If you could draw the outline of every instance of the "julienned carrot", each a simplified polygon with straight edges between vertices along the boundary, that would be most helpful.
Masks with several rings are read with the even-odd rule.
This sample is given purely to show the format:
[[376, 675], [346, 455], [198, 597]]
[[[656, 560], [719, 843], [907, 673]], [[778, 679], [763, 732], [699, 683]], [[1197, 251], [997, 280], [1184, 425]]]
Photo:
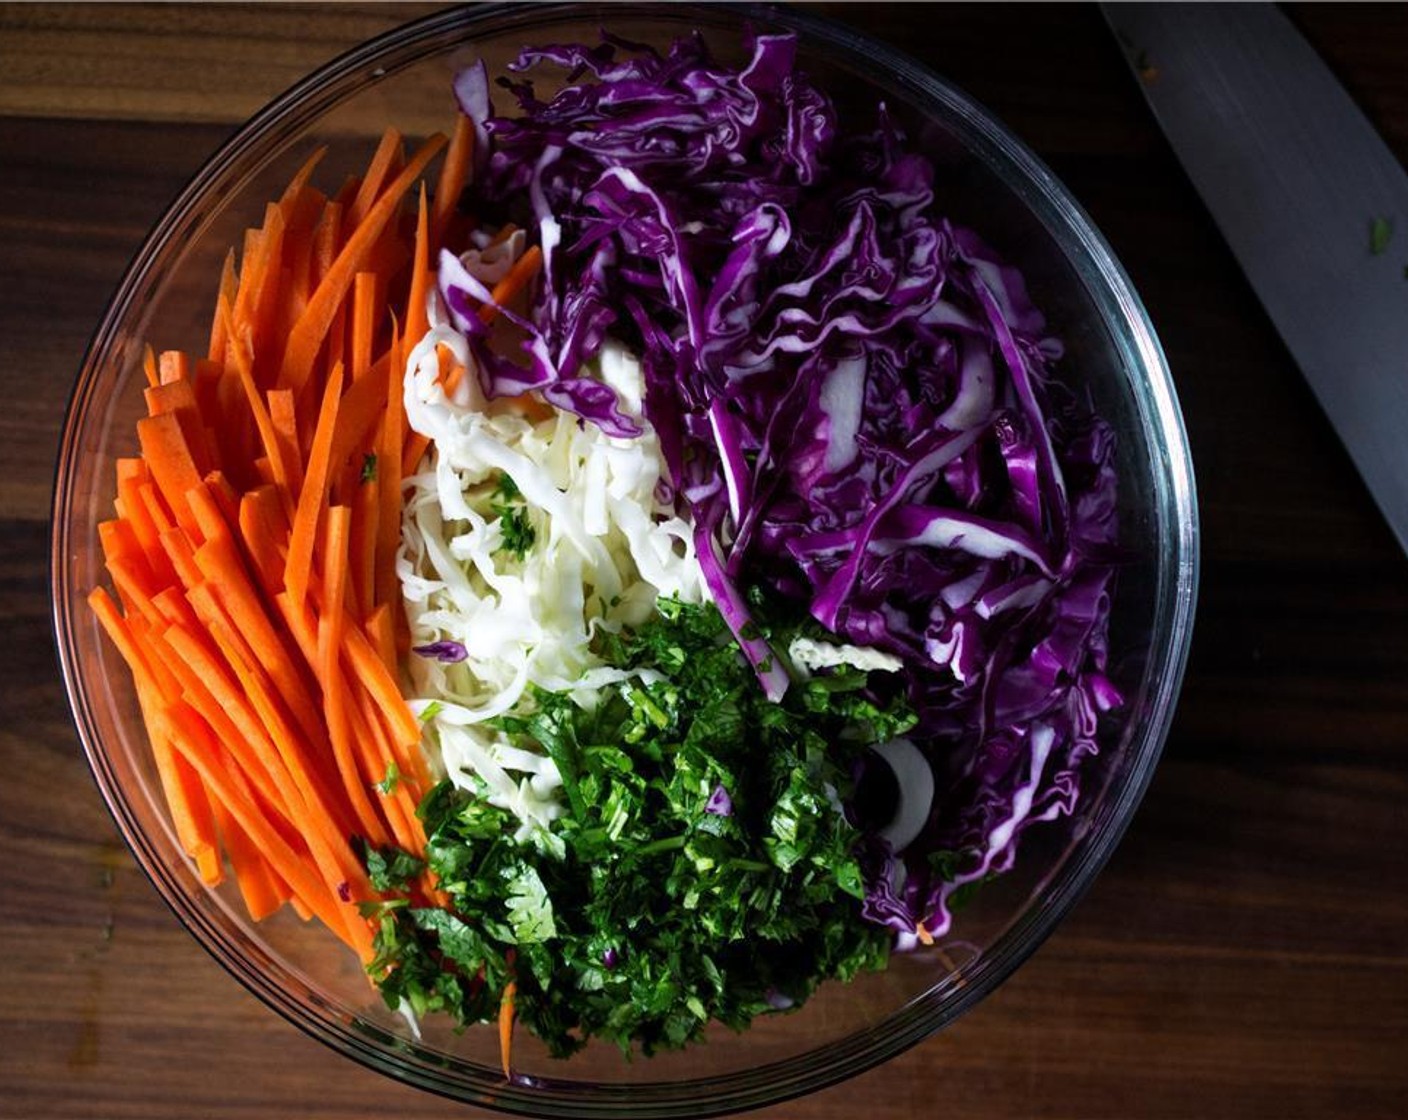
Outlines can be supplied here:
[[279, 278], [278, 274], [286, 228], [283, 209], [277, 204], [271, 202], [266, 208], [265, 224], [258, 234], [253, 253], [245, 257], [232, 309], [233, 321], [241, 325], [251, 333], [251, 348], [260, 353], [258, 345], [267, 335], [274, 308]]
[[318, 164], [326, 154], [327, 150], [326, 146], [320, 146], [311, 153], [309, 157], [291, 179], [280, 200], [280, 205], [285, 208], [286, 216], [289, 216], [289, 208], [297, 202], [311, 178], [313, 172]]
[[250, 338], [243, 336], [233, 325], [228, 329], [232, 362], [264, 454], [268, 457], [275, 480], [289, 496], [290, 505], [294, 491], [292, 477], [293, 470], [288, 463], [286, 442], [276, 428], [266, 403], [259, 390], [250, 353]]
[[418, 339], [424, 335], [428, 327], [428, 309], [427, 302], [433, 283], [430, 261], [431, 230], [426, 193], [423, 184], [418, 203], [416, 235], [412, 261], [411, 281], [407, 300], [405, 336], [410, 339]]
[[505, 1077], [511, 1079], [511, 1051], [515, 1009], [516, 981], [509, 981], [505, 986], [499, 1010], [498, 1025], [502, 1067]]
[[137, 422], [139, 443], [157, 488], [177, 523], [190, 532], [194, 530], [194, 521], [184, 501], [184, 494], [201, 481], [202, 473], [196, 467], [177, 417], [169, 412], [143, 418]]
[[393, 175], [404, 162], [404, 147], [401, 134], [393, 128], [387, 128], [367, 168], [348, 212], [348, 219], [354, 225], [358, 224], [365, 218], [389, 177]]
[[[214, 825], [204, 793], [189, 780], [187, 773], [174, 762], [169, 742], [164, 735], [152, 735], [153, 755], [170, 810], [178, 840], [187, 854], [197, 861], [203, 878], [208, 882], [212, 877], [207, 851], [213, 851]], [[120, 615], [109, 597], [98, 588], [89, 595], [89, 604], [132, 672], [138, 700], [144, 714], [149, 715], [175, 693], [170, 685], [164, 689], [154, 659], [134, 631]]]
[[527, 287], [542, 266], [542, 252], [538, 245], [533, 245], [523, 253], [491, 291], [491, 302], [483, 304], [478, 313], [481, 321], [489, 324], [497, 314], [498, 308], [507, 306], [513, 298]]
[[343, 646], [344, 654], [350, 659], [356, 675], [380, 706], [380, 710], [389, 721], [393, 732], [400, 742], [417, 742], [421, 729], [400, 694], [395, 678], [382, 663], [375, 650], [362, 632], [356, 628], [349, 628], [346, 632], [347, 639]]
[[174, 587], [167, 587], [154, 597], [153, 601], [161, 613], [163, 621], [168, 627], [174, 625], [194, 631], [198, 629], [199, 623], [189, 603], [183, 594]]
[[396, 665], [394, 632], [389, 604], [380, 602], [366, 618], [365, 627], [367, 635], [387, 669], [394, 673]]
[[270, 389], [267, 394], [267, 404], [275, 440], [283, 457], [287, 476], [288, 495], [295, 500], [302, 487], [303, 474], [296, 407], [293, 391], [286, 389]]
[[474, 156], [475, 131], [474, 123], [468, 115], [461, 114], [458, 118], [442, 167], [435, 194], [435, 202], [432, 226], [432, 241], [438, 247], [446, 244], [446, 234], [456, 213], [461, 196], [467, 183]]
[[368, 789], [377, 778], [364, 772], [357, 756], [345, 689], [341, 678], [340, 659], [344, 628], [349, 508], [341, 505], [328, 508], [325, 517], [323, 585], [322, 590], [324, 601], [318, 632], [318, 673], [322, 686], [324, 713], [345, 793], [357, 816], [364, 836], [379, 846], [385, 846], [389, 841], [387, 830], [371, 802]]
[[[239, 690], [220, 678], [218, 669], [211, 670], [208, 680], [216, 697], [241, 712], [238, 723], [244, 740], [256, 753], [263, 754], [268, 746], [278, 760], [264, 764], [270, 772], [288, 774], [291, 785], [284, 792], [283, 801], [297, 818], [311, 847], [315, 836], [326, 850], [337, 854], [347, 848], [347, 837], [353, 834], [353, 823], [339, 812], [342, 803], [332, 792], [333, 786], [278, 711], [277, 706], [255, 671], [237, 656], [230, 656], [229, 636], [217, 626], [215, 636], [224, 660], [231, 665]], [[168, 640], [174, 649], [193, 665], [210, 664], [197, 642], [187, 634], [168, 632]]]
[[[209, 726], [226, 753], [226, 770], [237, 770], [254, 789], [272, 823], [288, 836], [296, 835], [295, 826], [299, 819], [299, 801], [290, 798], [294, 788], [286, 769], [259, 729], [237, 724], [231, 713], [224, 708], [210, 686], [192, 669], [188, 635], [179, 625], [171, 624], [153, 643], [154, 649], [180, 681], [182, 697]], [[231, 691], [227, 683], [222, 691]]]
[[284, 639], [273, 624], [232, 546], [226, 539], [216, 539], [201, 545], [195, 552], [196, 566], [216, 590], [216, 598], [231, 624], [250, 645], [304, 734], [316, 743], [324, 731], [308, 684], [289, 651]]
[[302, 315], [290, 334], [285, 348], [281, 374], [281, 383], [299, 392], [311, 373], [319, 350], [335, 315], [363, 260], [393, 216], [404, 194], [444, 144], [445, 137], [438, 135], [425, 142], [359, 223], [321, 279]]
[[[236, 253], [232, 247], [227, 253], [224, 261], [217, 299], [217, 308], [224, 307], [233, 308], [237, 293]], [[207, 354], [208, 361], [223, 363], [226, 352], [228, 318], [218, 314], [213, 317]]]
[[354, 278], [353, 293], [353, 311], [351, 327], [351, 373], [354, 383], [359, 380], [371, 369], [373, 340], [376, 324], [375, 320], [378, 302], [378, 275], [373, 272], [358, 272]]
[[[396, 323], [409, 292], [422, 311], [407, 320], [420, 336], [431, 279], [429, 210], [422, 187], [414, 238], [401, 215], [405, 196], [445, 140], [435, 136], [404, 162], [399, 137], [388, 137], [367, 173], [330, 200], [310, 185], [316, 152], [245, 239], [242, 264], [228, 256], [217, 293], [207, 355], [196, 361], [174, 351], [144, 355], [150, 416], [139, 422], [140, 457], [118, 462], [116, 518], [97, 529], [118, 599], [96, 591], [92, 607], [130, 668], [180, 843], [207, 882], [221, 877], [223, 852], [253, 918], [263, 918], [287, 902], [304, 919], [315, 914], [367, 960], [371, 955], [371, 929], [350, 903], [376, 898], [357, 849], [357, 837], [422, 852], [426, 837], [414, 810], [431, 783], [416, 721], [397, 688], [395, 653], [401, 591], [395, 573], [405, 424], [399, 389], [406, 334]], [[415, 887], [416, 896], [445, 903], [428, 880]]]
[[274, 486], [261, 486], [242, 494], [238, 514], [238, 526], [241, 539], [265, 594], [271, 596], [281, 589], [286, 559], [278, 544], [281, 536], [279, 525], [282, 512], [277, 490]]
[[378, 463], [375, 455], [369, 455], [364, 464], [358, 471], [358, 482], [352, 502], [353, 510], [349, 543], [349, 576], [352, 604], [358, 618], [366, 618], [375, 608], [375, 556], [380, 508], [380, 492], [378, 484]]
[[260, 921], [276, 912], [293, 895], [285, 882], [269, 867], [259, 849], [221, 802], [217, 801], [213, 805], [223, 847], [228, 855], [241, 895], [252, 920]]
[[[371, 447], [374, 427], [385, 411], [387, 394], [386, 381], [389, 371], [389, 363], [380, 359], [370, 372], [360, 380], [351, 384], [341, 398], [328, 456], [331, 481], [337, 481], [341, 476], [340, 472], [358, 448]], [[359, 478], [364, 464], [359, 455], [351, 465]], [[338, 494], [338, 500], [345, 500], [345, 494]]]
[[[401, 484], [403, 476], [404, 416], [400, 377], [388, 377], [388, 397], [376, 451], [380, 501], [374, 584], [376, 601], [380, 604], [392, 602], [397, 595], [398, 579], [395, 569], [395, 558], [400, 539], [401, 515]], [[390, 368], [395, 371], [404, 369], [400, 332], [393, 326], [390, 354]]]
[[294, 608], [301, 608], [307, 594], [321, 512], [327, 496], [332, 447], [343, 379], [343, 366], [339, 363], [334, 366], [325, 388], [304, 480], [292, 526], [285, 579]]
[[[239, 793], [234, 783], [213, 761], [216, 746], [203, 722], [184, 703], [167, 706], [160, 716], [180, 733], [172, 736], [173, 744], [199, 774], [206, 786], [256, 842], [281, 877], [333, 932], [351, 932], [355, 927], [338, 908], [339, 901], [308, 860], [289, 847], [251, 803]], [[368, 931], [363, 942], [355, 947], [370, 949], [370, 935]]]
[[194, 550], [185, 531], [176, 526], [162, 532], [160, 538], [162, 547], [177, 576], [180, 586], [187, 590], [201, 583], [203, 578], [195, 562]]

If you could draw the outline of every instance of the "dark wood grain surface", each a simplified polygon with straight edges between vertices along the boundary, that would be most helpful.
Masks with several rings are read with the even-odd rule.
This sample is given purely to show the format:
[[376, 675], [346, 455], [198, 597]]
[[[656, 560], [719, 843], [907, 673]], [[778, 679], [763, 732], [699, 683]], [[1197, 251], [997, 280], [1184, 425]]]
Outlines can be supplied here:
[[[1203, 520], [1203, 583], [1194, 648], [1178, 717], [1147, 800], [1107, 871], [1058, 932], [1005, 986], [960, 1023], [879, 1070], [767, 1114], [777, 1118], [887, 1116], [1293, 1117], [1408, 1116], [1408, 566], [1142, 104], [1096, 9], [1060, 6], [871, 5], [832, 6], [830, 12], [910, 51], [985, 102], [1053, 167], [1113, 244], [1148, 306], [1174, 368], [1195, 455]], [[0, 1117], [461, 1117], [481, 1114], [394, 1084], [318, 1047], [246, 994], [184, 932], [134, 865], [87, 774], [56, 671], [47, 582], [49, 500], [57, 431], [85, 345], [130, 256], [176, 190], [215, 146], [264, 101], [340, 50], [426, 10], [420, 6], [89, 6], [0, 4], [0, 978]], [[1408, 157], [1408, 8], [1331, 6], [1292, 10], [1401, 157]]]

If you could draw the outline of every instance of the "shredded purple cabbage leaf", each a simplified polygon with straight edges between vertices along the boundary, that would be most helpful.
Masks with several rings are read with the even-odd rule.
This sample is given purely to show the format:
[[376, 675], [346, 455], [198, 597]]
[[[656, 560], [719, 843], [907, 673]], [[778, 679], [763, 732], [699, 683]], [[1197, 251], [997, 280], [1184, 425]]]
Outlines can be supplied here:
[[[496, 115], [483, 64], [461, 73], [454, 91], [478, 132], [474, 211], [525, 225], [544, 251], [544, 269], [528, 318], [503, 311], [527, 336], [521, 358], [493, 351], [471, 308], [492, 298], [448, 252], [442, 259], [439, 289], [453, 318], [468, 335], [490, 396], [533, 390], [618, 437], [641, 431], [587, 364], [609, 333], [640, 355], [646, 379], [645, 414], [659, 435], [675, 495], [690, 508], [707, 585], [771, 697], [781, 696], [789, 680], [778, 652], [751, 633], [744, 589], [754, 585], [798, 603], [841, 640], [898, 655], [920, 723], [911, 736], [927, 752], [941, 793], [922, 837], [899, 858], [874, 837], [865, 842], [866, 917], [904, 934], [948, 932], [954, 893], [1011, 867], [1023, 829], [1073, 810], [1101, 713], [1123, 702], [1106, 674], [1111, 581], [1117, 561], [1114, 433], [1052, 369], [1063, 355], [1019, 274], [977, 235], [936, 214], [936, 173], [882, 105], [869, 131], [845, 131], [829, 98], [796, 68], [795, 37], [751, 35], [741, 68], [715, 61], [699, 35], [680, 37], [665, 55], [605, 34], [599, 44], [526, 48], [501, 81], [520, 115]], [[540, 99], [529, 71], [546, 71], [556, 93]]]

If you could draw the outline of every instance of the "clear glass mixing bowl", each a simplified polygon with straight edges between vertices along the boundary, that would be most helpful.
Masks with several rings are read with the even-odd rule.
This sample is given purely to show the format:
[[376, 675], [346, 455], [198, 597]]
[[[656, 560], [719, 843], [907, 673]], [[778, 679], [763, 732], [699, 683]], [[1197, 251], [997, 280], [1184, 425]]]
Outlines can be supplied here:
[[[73, 396], [62, 441], [53, 522], [53, 598], [61, 661], [78, 729], [100, 789], [142, 868], [190, 932], [242, 983], [292, 1023], [349, 1057], [410, 1084], [494, 1109], [547, 1117], [698, 1117], [762, 1105], [824, 1087], [882, 1062], [944, 1027], [984, 998], [1038, 946], [1091, 882], [1119, 840], [1147, 785], [1168, 729], [1189, 645], [1197, 576], [1197, 515], [1188, 447], [1168, 369], [1144, 309], [1104, 241], [1052, 174], [996, 120], [956, 89], [902, 55], [853, 31], [796, 11], [773, 8], [534, 4], [450, 12], [424, 19], [362, 46], [309, 77], [257, 115], [207, 163], [153, 230], [128, 271], [92, 343]], [[527, 43], [591, 40], [603, 25], [631, 40], [662, 44], [690, 27], [700, 28], [723, 58], [737, 55], [743, 21], [798, 32], [801, 64], [848, 110], [869, 115], [883, 98], [940, 170], [942, 211], [979, 231], [1026, 274], [1034, 298], [1068, 346], [1063, 368], [1079, 379], [1120, 436], [1120, 530], [1131, 560], [1120, 575], [1111, 625], [1113, 675], [1129, 702], [1109, 719], [1076, 815], [1028, 831], [1013, 873], [984, 889], [956, 921], [955, 939], [942, 950], [896, 956], [886, 972], [827, 987], [798, 1013], [762, 1019], [743, 1037], [721, 1030], [690, 1051], [626, 1063], [614, 1048], [594, 1046], [567, 1062], [552, 1061], [526, 1037], [515, 1045], [516, 1080], [504, 1081], [492, 1028], [456, 1034], [431, 1022], [420, 1039], [382, 1005], [354, 958], [323, 931], [286, 913], [254, 927], [231, 887], [207, 890], [182, 857], [165, 812], [127, 671], [91, 616], [83, 597], [104, 578], [96, 526], [111, 510], [115, 457], [133, 452], [142, 391], [141, 346], [202, 348], [224, 256], [316, 145], [327, 145], [326, 182], [360, 165], [386, 125], [412, 136], [452, 126], [451, 76], [480, 56], [495, 73]]]

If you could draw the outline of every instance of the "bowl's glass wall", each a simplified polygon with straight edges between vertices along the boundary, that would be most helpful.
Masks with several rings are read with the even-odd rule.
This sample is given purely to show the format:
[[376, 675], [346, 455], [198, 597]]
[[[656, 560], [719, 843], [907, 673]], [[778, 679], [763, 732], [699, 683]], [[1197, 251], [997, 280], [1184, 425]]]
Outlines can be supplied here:
[[840, 109], [865, 124], [878, 98], [884, 98], [939, 168], [939, 208], [977, 229], [1026, 273], [1035, 299], [1068, 347], [1062, 374], [1086, 386], [1120, 435], [1122, 539], [1133, 559], [1120, 576], [1112, 630], [1114, 675], [1130, 704], [1108, 722], [1104, 749], [1087, 772], [1085, 796], [1076, 817], [1028, 831], [1014, 872], [978, 894], [942, 951], [897, 957], [888, 972], [829, 987], [798, 1013], [760, 1021], [742, 1040], [723, 1031], [686, 1054], [625, 1063], [614, 1049], [592, 1049], [568, 1063], [551, 1062], [525, 1037], [514, 1048], [521, 1081], [503, 1085], [494, 1033], [486, 1028], [456, 1035], [430, 1022], [419, 1041], [380, 1004], [354, 960], [318, 929], [286, 915], [253, 927], [233, 890], [207, 891], [188, 870], [168, 825], [126, 671], [85, 609], [83, 598], [102, 578], [95, 525], [110, 515], [115, 457], [135, 453], [134, 421], [141, 412], [141, 347], [203, 349], [222, 260], [314, 147], [328, 146], [318, 177], [326, 186], [361, 164], [385, 126], [414, 137], [452, 126], [451, 74], [480, 56], [498, 73], [523, 43], [592, 38], [602, 24], [638, 40], [664, 42], [690, 26], [703, 28], [725, 56], [738, 51], [739, 10], [659, 8], [648, 19], [619, 7], [532, 7], [434, 17], [357, 50], [265, 110], [194, 181], [139, 254], [91, 348], [71, 409], [61, 457], [55, 521], [55, 608], [64, 668], [80, 731], [100, 785], [125, 835], [161, 893], [206, 947], [258, 995], [308, 1032], [371, 1065], [429, 1088], [509, 1110], [564, 1116], [691, 1115], [761, 1104], [826, 1084], [883, 1060], [947, 1023], [989, 991], [1036, 946], [1103, 863], [1145, 786], [1165, 734], [1187, 647], [1196, 572], [1196, 521], [1186, 444], [1164, 361], [1142, 309], [1108, 250], [1058, 184], [1018, 143], [962, 96], [888, 50], [794, 12], [754, 12], [755, 20], [793, 27], [803, 34], [802, 64], [829, 89], [848, 91]]

